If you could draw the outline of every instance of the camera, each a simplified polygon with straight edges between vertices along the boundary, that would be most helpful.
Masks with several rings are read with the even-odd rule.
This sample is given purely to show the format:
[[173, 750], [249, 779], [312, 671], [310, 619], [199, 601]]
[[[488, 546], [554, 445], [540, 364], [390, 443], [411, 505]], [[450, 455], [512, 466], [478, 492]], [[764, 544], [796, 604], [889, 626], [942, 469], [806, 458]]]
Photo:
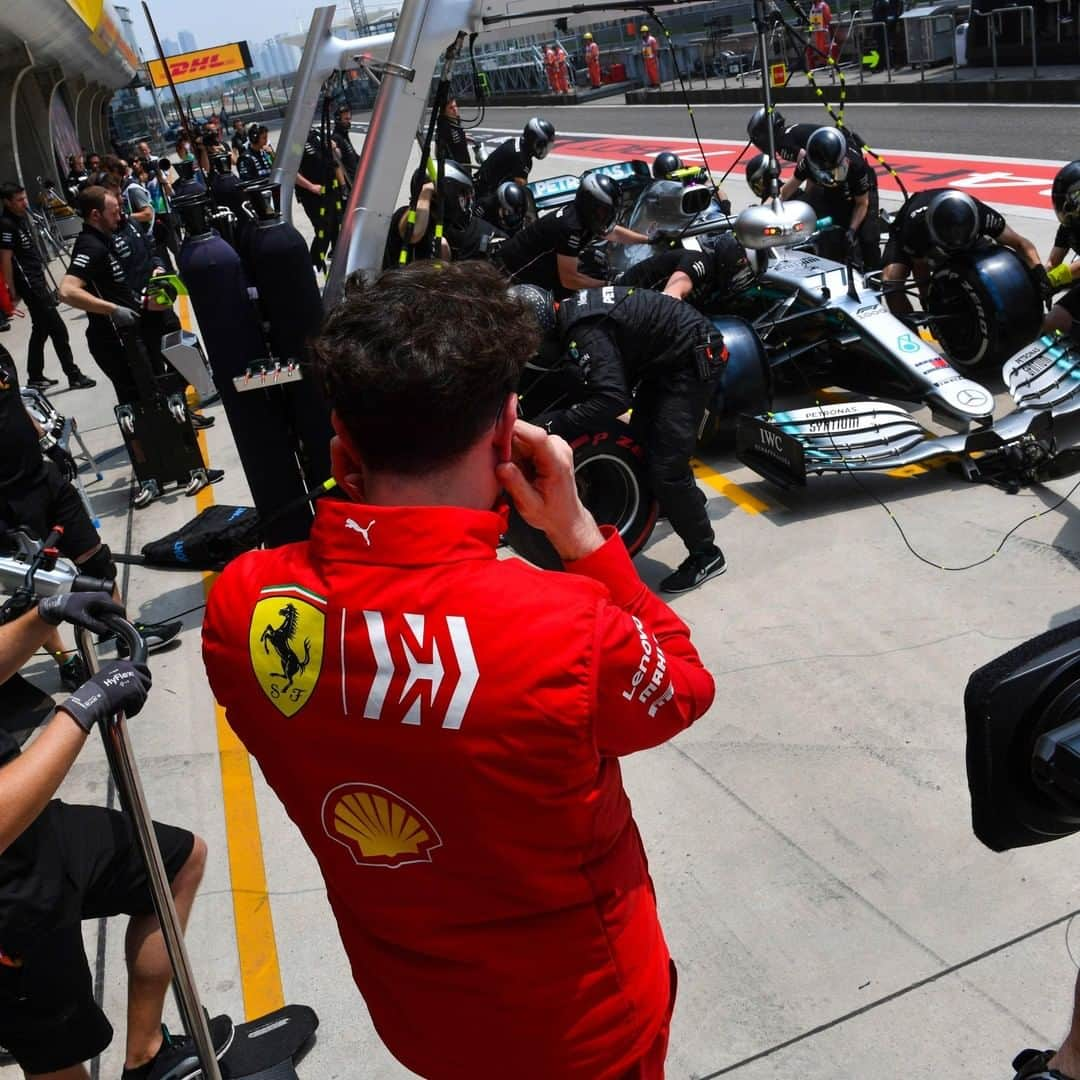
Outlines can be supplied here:
[[1046, 842], [1080, 831], [1080, 620], [1036, 636], [971, 674], [965, 694], [967, 737], [967, 771], [975, 836], [995, 852]]

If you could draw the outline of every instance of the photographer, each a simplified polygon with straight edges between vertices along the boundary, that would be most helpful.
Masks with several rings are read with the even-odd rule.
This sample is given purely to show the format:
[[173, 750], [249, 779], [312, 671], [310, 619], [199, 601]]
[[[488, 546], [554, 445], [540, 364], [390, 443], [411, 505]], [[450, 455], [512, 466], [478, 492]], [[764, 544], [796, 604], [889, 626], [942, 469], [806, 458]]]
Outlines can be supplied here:
[[44, 341], [51, 340], [70, 389], [89, 389], [97, 383], [83, 374], [74, 360], [67, 328], [57, 309], [56, 301], [45, 277], [45, 267], [30, 229], [27, 194], [20, 184], [0, 183], [0, 270], [13, 302], [24, 301], [32, 323], [27, 356], [28, 385], [39, 390], [47, 390], [59, 382], [44, 375]]
[[[127, 913], [126, 956], [128, 972], [127, 1031], [123, 1080], [144, 1080], [151, 1075], [190, 1075], [176, 1072], [193, 1053], [190, 1039], [164, 1039], [161, 1023], [164, 1003], [172, 971], [132, 825], [126, 815], [100, 806], [69, 805], [53, 797], [97, 724], [121, 711], [132, 718], [142, 710], [151, 685], [147, 667], [122, 661], [109, 664], [70, 695], [24, 753], [10, 734], [0, 728], [0, 1040], [30, 1079], [47, 1075], [62, 1080], [87, 1080], [83, 1063], [99, 1055], [112, 1041], [113, 1028], [95, 1000], [81, 927], [82, 921]], [[62, 620], [98, 633], [106, 630], [100, 616], [124, 611], [104, 593], [71, 593], [47, 598], [16, 620], [0, 626], [0, 682], [18, 670]], [[179, 918], [185, 927], [206, 864], [206, 842], [183, 828], [153, 823]], [[211, 1036], [220, 1057], [232, 1040], [232, 1022], [225, 1016], [211, 1021]]]
[[175, 272], [172, 265], [172, 259], [178, 255], [179, 247], [178, 222], [171, 203], [173, 191], [168, 175], [171, 170], [171, 163], [166, 158], [158, 159], [149, 157], [142, 160], [147, 174], [146, 188], [150, 196], [155, 215], [152, 233], [157, 254], [168, 266], [171, 272]]
[[87, 181], [88, 175], [83, 154], [70, 155], [68, 160], [69, 170], [64, 181], [65, 194], [69, 203], [74, 202], [80, 189]]
[[[662, 1076], [676, 985], [643, 849], [616, 758], [661, 744], [704, 714], [715, 690], [679, 618], [643, 585], [614, 530], [601, 531], [578, 498], [568, 444], [517, 418], [516, 384], [538, 336], [531, 316], [492, 268], [474, 261], [458, 264], [416, 263], [350, 291], [313, 347], [334, 417], [334, 475], [354, 502], [320, 499], [310, 542], [244, 555], [230, 563], [209, 595], [203, 652], [212, 689], [318, 860], [352, 970], [379, 1034], [397, 1059], [416, 1074], [450, 1080], [497, 1076], [570, 1080]], [[249, 635], [269, 614], [259, 590], [284, 579], [297, 582], [296, 600], [275, 595], [273, 608], [321, 605], [335, 657], [333, 676], [297, 678], [295, 701], [276, 694], [270, 666], [251, 667]], [[505, 491], [529, 523], [544, 531], [566, 563], [563, 574], [495, 556], [506, 518], [499, 507]], [[415, 634], [454, 660], [441, 690], [425, 665], [416, 694], [404, 660], [415, 655]], [[375, 827], [374, 844], [348, 821], [377, 805], [402, 827]], [[372, 888], [360, 880], [373, 867], [396, 867]], [[339, 625], [343, 682], [336, 678]]]
[[233, 120], [233, 131], [231, 139], [234, 161], [238, 161], [248, 148], [249, 140], [249, 135], [243, 120], [238, 117]]

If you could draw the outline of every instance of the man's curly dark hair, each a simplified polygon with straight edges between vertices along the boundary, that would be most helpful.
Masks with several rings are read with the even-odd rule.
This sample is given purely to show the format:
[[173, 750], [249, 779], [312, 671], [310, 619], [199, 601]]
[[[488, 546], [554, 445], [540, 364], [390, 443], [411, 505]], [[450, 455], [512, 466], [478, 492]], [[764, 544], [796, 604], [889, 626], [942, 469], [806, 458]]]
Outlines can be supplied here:
[[508, 395], [515, 390], [525, 361], [536, 353], [539, 332], [532, 311], [508, 294], [505, 276], [478, 260], [448, 264], [425, 260], [387, 271], [370, 283], [351, 279], [344, 300], [329, 316], [318, 338], [312, 344], [312, 353], [326, 395], [367, 466], [377, 472], [412, 475], [447, 466], [471, 447], [494, 423]]

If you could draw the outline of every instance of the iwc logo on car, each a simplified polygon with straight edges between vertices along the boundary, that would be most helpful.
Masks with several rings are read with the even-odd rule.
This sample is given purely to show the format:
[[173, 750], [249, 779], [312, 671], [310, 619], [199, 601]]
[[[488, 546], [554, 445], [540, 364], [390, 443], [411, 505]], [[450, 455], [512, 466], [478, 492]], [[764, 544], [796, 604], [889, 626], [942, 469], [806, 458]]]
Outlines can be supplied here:
[[328, 837], [346, 848], [357, 866], [395, 868], [405, 865], [432, 861], [432, 852], [442, 846], [442, 841], [437, 831], [425, 815], [409, 802], [389, 789], [370, 783], [355, 782], [339, 785], [327, 793], [322, 806], [322, 824]]

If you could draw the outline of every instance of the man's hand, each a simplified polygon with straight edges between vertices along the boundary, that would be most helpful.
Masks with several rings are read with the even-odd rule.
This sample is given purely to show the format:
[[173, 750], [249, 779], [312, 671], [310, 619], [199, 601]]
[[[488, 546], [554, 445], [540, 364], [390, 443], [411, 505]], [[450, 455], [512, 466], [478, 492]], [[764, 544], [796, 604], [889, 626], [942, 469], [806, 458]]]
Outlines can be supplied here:
[[144, 664], [136, 664], [125, 660], [111, 663], [89, 679], [60, 706], [88, 735], [99, 721], [110, 718], [120, 710], [128, 717], [136, 715], [145, 704], [152, 682], [149, 668]]
[[580, 501], [574, 476], [573, 453], [566, 441], [522, 420], [517, 420], [513, 434], [513, 461], [497, 465], [496, 475], [524, 520], [530, 525], [544, 532], [562, 559], [567, 562], [584, 558], [602, 546], [604, 539], [592, 516]]
[[55, 463], [66, 481], [72, 482], [78, 477], [78, 466], [70, 452], [58, 444], [55, 443], [44, 450], [45, 456]]
[[138, 323], [138, 314], [134, 311], [126, 307], [120, 306], [116, 306], [109, 316], [115, 327], [122, 330], [134, 328]]
[[102, 592], [74, 592], [42, 598], [38, 604], [38, 616], [49, 625], [56, 626], [63, 622], [83, 627], [97, 634], [110, 634], [111, 630], [100, 620], [102, 615], [116, 615], [124, 618], [125, 610], [109, 594]]
[[845, 240], [847, 256], [850, 263], [856, 266], [861, 266], [862, 262], [861, 248], [859, 243], [858, 234], [855, 229], [850, 228], [845, 231]]

